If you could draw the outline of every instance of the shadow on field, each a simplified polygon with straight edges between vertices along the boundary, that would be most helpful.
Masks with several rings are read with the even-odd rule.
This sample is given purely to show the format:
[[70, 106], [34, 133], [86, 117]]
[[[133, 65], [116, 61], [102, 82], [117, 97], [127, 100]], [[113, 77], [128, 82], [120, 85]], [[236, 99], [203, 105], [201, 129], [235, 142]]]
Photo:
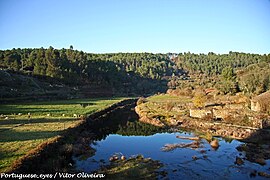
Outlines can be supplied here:
[[4, 105], [0, 108], [5, 108], [5, 109], [0, 111], [4, 114], [16, 114], [21, 113], [25, 115], [27, 115], [29, 113], [35, 114], [35, 113], [39, 115], [45, 115], [49, 113], [54, 114], [58, 114], [56, 113], [61, 114], [58, 112], [64, 112], [63, 110], [55, 109], [56, 110], [51, 109], [47, 109], [42, 107], [32, 107], [34, 108], [26, 107], [12, 107], [12, 109], [8, 107], [4, 107], [6, 106]]
[[1, 133], [0, 143], [1, 142], [6, 142], [23, 141], [39, 139], [47, 139], [55, 136], [59, 134], [62, 130], [56, 131], [34, 131], [28, 132], [26, 131], [22, 132], [16, 131], [12, 129], [10, 129]]
[[[56, 133], [61, 135], [43, 142], [24, 156], [15, 161], [12, 166], [8, 172], [21, 173], [39, 173], [62, 172], [73, 172], [76, 170], [71, 166], [74, 162], [72, 158], [77, 149], [82, 152], [86, 154], [90, 143], [101, 133], [105, 132], [105, 137], [108, 132], [108, 128], [114, 125], [116, 132], [118, 124], [115, 120], [123, 118], [127, 121], [128, 120], [133, 121], [133, 116], [128, 113], [123, 113], [128, 109], [134, 108], [136, 100], [134, 99], [130, 99], [115, 104], [103, 110], [97, 112], [90, 115], [86, 120], [72, 128], [69, 128], [63, 131], [60, 129]], [[29, 136], [27, 137], [17, 137], [16, 140], [20, 139], [21, 141], [32, 138], [36, 139], [45, 137], [45, 136], [49, 137], [53, 136], [52, 132], [45, 131], [41, 132], [25, 133], [10, 131], [5, 131], [5, 133], [1, 133], [0, 136], [3, 134], [9, 135], [11, 133], [15, 136], [16, 132], [18, 136]], [[15, 139], [15, 138], [9, 138], [5, 137], [4, 141], [11, 141]], [[109, 125], [105, 125], [104, 122], [108, 122]], [[123, 124], [127, 124], [124, 121]], [[96, 130], [98, 134], [95, 133]]]
[[[54, 123], [59, 122], [61, 123], [73, 121], [76, 119], [68, 118], [64, 118], [56, 119], [58, 118], [53, 119], [43, 118], [39, 118], [37, 119], [30, 119], [30, 121], [27, 119], [15, 119], [17, 120], [12, 119], [6, 120], [2, 120], [0, 121], [0, 125], [10, 125], [23, 124], [27, 124], [44, 123]], [[78, 121], [80, 120], [79, 118]]]

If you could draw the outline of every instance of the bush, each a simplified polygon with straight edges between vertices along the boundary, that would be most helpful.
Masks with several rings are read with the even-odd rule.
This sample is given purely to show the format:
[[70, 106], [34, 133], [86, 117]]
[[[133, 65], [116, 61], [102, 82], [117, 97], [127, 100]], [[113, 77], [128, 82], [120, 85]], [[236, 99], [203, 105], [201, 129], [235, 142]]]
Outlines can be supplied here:
[[193, 103], [196, 108], [201, 108], [205, 106], [206, 96], [205, 98], [204, 94], [201, 93], [197, 93], [194, 97], [193, 99]]
[[187, 87], [188, 88], [180, 89], [178, 88], [174, 90], [171, 89], [167, 90], [167, 94], [173, 95], [176, 96], [192, 96], [192, 89]]

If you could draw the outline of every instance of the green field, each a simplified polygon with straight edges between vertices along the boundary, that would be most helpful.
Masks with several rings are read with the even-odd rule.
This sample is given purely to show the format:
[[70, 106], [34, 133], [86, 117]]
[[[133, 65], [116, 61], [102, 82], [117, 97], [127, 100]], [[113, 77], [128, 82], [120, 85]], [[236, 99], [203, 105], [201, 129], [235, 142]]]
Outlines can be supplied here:
[[[192, 99], [190, 97], [182, 96], [175, 96], [167, 94], [159, 94], [161, 95], [156, 95], [148, 97], [147, 99], [147, 103], [142, 104], [140, 105], [142, 109], [146, 112], [148, 112], [149, 117], [163, 116], [168, 117], [172, 117], [178, 115], [183, 115], [183, 113], [186, 113], [187, 109], [181, 110], [178, 111], [179, 107], [178, 109], [177, 106], [182, 105], [187, 106], [184, 104], [190, 103]], [[173, 109], [173, 107], [176, 107], [176, 109]]]
[[82, 120], [78, 117], [82, 115], [87, 115], [103, 109], [113, 104], [125, 99], [126, 98], [117, 98], [107, 99], [98, 98], [94, 99], [70, 100], [44, 102], [23, 103], [13, 104], [8, 104], [0, 105], [0, 115], [1, 113], [0, 122], [0, 172], [7, 171], [14, 161], [26, 154], [41, 143], [60, 135], [62, 131], [79, 123]]
[[189, 99], [191, 99], [190, 97], [182, 96], [175, 96], [167, 94], [159, 94], [161, 95], [156, 95], [148, 97], [147, 99], [149, 102], [158, 103], [165, 103], [170, 102], [179, 103], [183, 103], [187, 102], [185, 103], [192, 101]]

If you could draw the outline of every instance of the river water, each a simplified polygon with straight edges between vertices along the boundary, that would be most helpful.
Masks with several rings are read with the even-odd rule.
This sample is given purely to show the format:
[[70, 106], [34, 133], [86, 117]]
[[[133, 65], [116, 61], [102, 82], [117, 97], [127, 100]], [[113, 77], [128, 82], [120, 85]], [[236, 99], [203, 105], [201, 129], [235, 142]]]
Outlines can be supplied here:
[[[109, 158], [114, 154], [127, 156], [127, 158], [140, 154], [147, 158], [160, 161], [164, 165], [160, 170], [169, 173], [164, 177], [159, 176], [159, 179], [266, 179], [263, 177], [259, 176], [257, 172], [265, 172], [270, 174], [270, 160], [266, 160], [266, 165], [261, 165], [257, 163], [249, 161], [246, 157], [246, 153], [238, 151], [237, 147], [246, 144], [237, 140], [229, 140], [218, 137], [214, 137], [219, 140], [219, 149], [213, 149], [207, 140], [203, 138], [200, 139], [200, 147], [195, 149], [187, 148], [178, 148], [168, 151], [164, 151], [162, 148], [167, 144], [185, 144], [193, 142], [193, 140], [176, 138], [177, 136], [194, 137], [198, 135], [185, 130], [171, 131], [161, 130], [155, 127], [137, 122], [137, 118], [129, 118], [135, 116], [130, 116], [125, 120], [115, 121], [116, 117], [114, 116], [106, 120], [106, 122], [115, 122], [113, 127], [111, 123], [107, 127], [105, 122], [101, 122], [102, 126], [107, 131], [97, 131], [102, 135], [89, 145], [96, 150], [95, 154], [91, 157], [83, 158], [75, 158], [76, 166], [77, 170], [87, 172], [89, 173], [98, 169], [102, 166], [110, 163]], [[242, 159], [244, 163], [242, 164], [236, 164], [236, 156]], [[125, 118], [127, 114], [121, 116]]]

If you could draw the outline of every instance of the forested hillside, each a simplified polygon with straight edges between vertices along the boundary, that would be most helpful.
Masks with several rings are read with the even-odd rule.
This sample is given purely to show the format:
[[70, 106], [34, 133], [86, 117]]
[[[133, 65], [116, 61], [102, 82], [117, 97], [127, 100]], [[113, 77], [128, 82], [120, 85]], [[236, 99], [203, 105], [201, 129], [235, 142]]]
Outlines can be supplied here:
[[234, 93], [240, 91], [247, 93], [253, 93], [258, 94], [266, 91], [270, 89], [270, 73], [269, 68], [270, 58], [270, 54], [266, 55], [253, 54], [247, 53], [229, 52], [229, 54], [216, 54], [211, 52], [207, 54], [180, 53], [172, 60], [176, 65], [178, 69], [184, 69], [191, 77], [191, 83], [187, 83], [181, 80], [184, 78], [180, 78], [175, 77], [170, 81], [169, 85], [174, 88], [178, 87], [182, 87], [187, 84], [194, 87], [194, 84], [204, 87], [215, 87], [224, 93]]
[[[27, 91], [48, 92], [51, 90], [48, 86], [52, 87], [57, 85], [69, 90], [73, 88], [81, 90], [84, 95], [95, 94], [94, 91], [101, 94], [96, 95], [112, 95], [118, 94], [135, 95], [144, 95], [156, 92], [163, 92], [168, 88], [179, 88], [183, 87], [183, 82], [196, 79], [202, 81], [203, 78], [212, 81], [209, 86], [215, 86], [225, 93], [240, 91], [251, 93], [259, 93], [268, 90], [270, 86], [269, 71], [270, 54], [266, 55], [252, 54], [233, 52], [229, 52], [229, 54], [218, 54], [212, 53], [204, 54], [182, 53], [178, 54], [128, 53], [117, 53], [95, 54], [74, 50], [72, 46], [68, 49], [55, 49], [52, 47], [47, 48], [0, 50], [1, 86], [1, 98], [24, 96], [20, 89]], [[26, 87], [33, 86], [35, 90], [26, 88]], [[203, 81], [200, 85], [207, 84]]]
[[[16, 49], [0, 51], [1, 70], [8, 70], [8, 73], [18, 73], [21, 75], [27, 75], [31, 77], [34, 77], [40, 81], [53, 84], [58, 83], [70, 86], [75, 86], [84, 91], [84, 94], [89, 94], [88, 91], [95, 91], [99, 93], [102, 91], [106, 91], [107, 95], [120, 94], [132, 95], [147, 94], [159, 91], [165, 91], [167, 82], [163, 78], [170, 75], [180, 73], [177, 68], [173, 69], [173, 62], [171, 62], [166, 54], [138, 53], [97, 54], [86, 53], [81, 51], [73, 50], [72, 46], [68, 49], [63, 49], [59, 50], [52, 47], [46, 49], [42, 48], [36, 49]], [[4, 78], [2, 75], [1, 86], [9, 86], [10, 82], [5, 80], [8, 76]], [[12, 97], [14, 95], [10, 94], [8, 96]], [[15, 77], [12, 79], [19, 79]]]
[[182, 53], [178, 54], [177, 58], [174, 58], [174, 61], [180, 69], [181, 68], [187, 69], [191, 72], [203, 73], [209, 75], [214, 75], [221, 74], [224, 68], [226, 67], [230, 67], [234, 69], [237, 69], [249, 66], [251, 64], [253, 64], [261, 62], [270, 62], [270, 54], [266, 55], [252, 54], [248, 53], [230, 52], [228, 53], [230, 54], [216, 54], [212, 52], [210, 52], [207, 54]]

